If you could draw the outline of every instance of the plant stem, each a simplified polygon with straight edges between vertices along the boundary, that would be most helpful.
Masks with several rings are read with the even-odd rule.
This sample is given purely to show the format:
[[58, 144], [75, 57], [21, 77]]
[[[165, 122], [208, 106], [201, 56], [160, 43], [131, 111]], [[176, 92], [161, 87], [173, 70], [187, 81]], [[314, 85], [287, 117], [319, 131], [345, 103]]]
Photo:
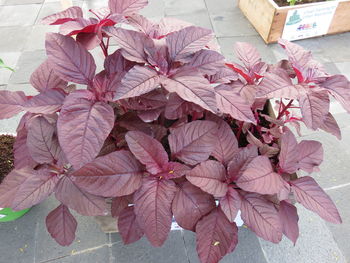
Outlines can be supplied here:
[[280, 111], [277, 117], [277, 120], [279, 120], [283, 115], [290, 107], [292, 104], [294, 100], [292, 98], [289, 103], [285, 106], [284, 107], [281, 112]]

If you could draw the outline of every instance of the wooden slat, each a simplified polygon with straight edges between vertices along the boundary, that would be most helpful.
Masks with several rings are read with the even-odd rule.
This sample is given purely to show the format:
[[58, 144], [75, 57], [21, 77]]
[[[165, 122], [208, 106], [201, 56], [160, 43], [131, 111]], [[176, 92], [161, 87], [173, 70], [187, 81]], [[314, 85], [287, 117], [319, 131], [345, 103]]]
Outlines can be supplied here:
[[344, 1], [346, 2], [341, 2], [339, 3], [337, 8], [332, 22], [329, 29], [328, 34], [332, 34], [350, 31], [350, 1]]

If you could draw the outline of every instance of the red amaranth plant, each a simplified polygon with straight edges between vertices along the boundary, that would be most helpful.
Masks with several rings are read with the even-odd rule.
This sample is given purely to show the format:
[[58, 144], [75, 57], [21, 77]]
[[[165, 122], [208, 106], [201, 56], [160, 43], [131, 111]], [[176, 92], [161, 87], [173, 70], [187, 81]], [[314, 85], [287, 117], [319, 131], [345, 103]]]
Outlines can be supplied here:
[[[215, 49], [214, 36], [210, 30], [194, 26], [174, 19], [164, 18], [159, 23], [151, 21], [135, 12], [147, 5], [147, 0], [121, 1], [109, 0], [109, 8], [91, 12], [98, 18], [84, 19], [80, 7], [74, 7], [42, 19], [46, 24], [60, 24], [60, 34], [50, 33], [46, 36], [47, 59], [32, 75], [30, 81], [40, 94], [30, 97], [21, 92], [0, 91], [0, 119], [9, 118], [25, 110], [17, 131], [17, 139], [14, 147], [15, 167], [0, 186], [0, 206], [20, 210], [36, 205], [53, 193], [61, 204], [46, 217], [47, 230], [59, 244], [66, 246], [74, 242], [77, 223], [69, 209], [90, 216], [110, 214], [118, 218], [118, 226], [123, 241], [127, 244], [138, 241], [144, 234], [153, 246], [162, 246], [169, 233], [173, 216], [182, 228], [196, 232], [198, 255], [202, 263], [214, 263], [235, 249], [237, 242], [237, 227], [234, 221], [239, 210], [245, 224], [260, 237], [275, 243], [280, 241], [284, 233], [295, 244], [299, 234], [297, 210], [293, 203], [298, 202], [331, 223], [341, 223], [341, 218], [334, 204], [311, 176], [297, 178], [295, 174], [300, 169], [312, 174], [323, 161], [323, 150], [320, 142], [308, 140], [298, 141], [287, 126], [292, 125], [298, 129], [301, 123], [314, 130], [321, 129], [340, 138], [340, 130], [329, 110], [330, 94], [350, 112], [350, 83], [343, 75], [329, 75], [312, 56], [298, 45], [281, 40], [280, 44], [287, 51], [288, 59], [272, 65], [263, 62], [257, 50], [248, 43], [236, 43], [234, 50], [242, 64], [230, 63]], [[104, 69], [97, 73], [94, 59], [88, 50], [99, 46], [105, 56]], [[276, 118], [268, 114], [268, 99], [276, 99]], [[117, 43], [118, 49], [110, 54], [110, 38]], [[125, 29], [125, 25], [132, 26], [135, 30]], [[107, 205], [108, 200], [112, 201], [111, 210]]]

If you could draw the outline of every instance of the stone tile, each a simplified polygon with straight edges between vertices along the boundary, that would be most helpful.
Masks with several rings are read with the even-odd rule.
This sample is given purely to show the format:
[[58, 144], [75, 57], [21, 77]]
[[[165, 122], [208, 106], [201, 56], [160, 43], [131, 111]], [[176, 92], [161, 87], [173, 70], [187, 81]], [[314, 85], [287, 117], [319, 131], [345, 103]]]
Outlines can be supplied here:
[[[267, 263], [267, 262], [262, 251], [258, 240], [255, 234], [250, 231], [250, 230], [246, 228], [240, 227], [239, 229], [238, 236], [239, 242], [233, 253], [227, 255], [219, 262], [226, 263], [238, 262], [251, 263]], [[190, 263], [199, 263], [199, 259], [196, 250], [196, 239], [194, 233], [189, 231], [184, 231], [184, 238]]]
[[276, 58], [274, 54], [267, 44], [266, 45], [262, 39], [258, 36], [243, 36], [241, 37], [219, 37], [218, 40], [222, 53], [226, 58], [228, 61], [232, 61], [239, 62], [237, 58], [236, 58], [234, 54], [233, 47], [235, 42], [246, 42], [250, 43], [256, 47], [261, 55], [263, 60], [267, 63], [273, 63], [277, 62]]
[[109, 248], [110, 247], [107, 246], [92, 250], [89, 250], [76, 254], [60, 258], [58, 258], [55, 260], [51, 260], [48, 262], [57, 263], [108, 263], [110, 258], [109, 252]]
[[210, 15], [216, 37], [221, 37], [244, 36], [259, 35], [254, 28], [244, 16], [238, 8], [236, 8], [232, 11], [224, 11], [219, 13], [221, 14]]
[[346, 263], [346, 260], [333, 238], [331, 231], [327, 227], [325, 222], [317, 215], [307, 210], [301, 206], [297, 205], [299, 217], [299, 223], [300, 235], [294, 247], [292, 242], [286, 238], [283, 238], [279, 244], [274, 244], [270, 242], [260, 239], [261, 246], [269, 263], [293, 263], [297, 262], [310, 263]]
[[92, 9], [97, 9], [99, 8], [108, 6], [108, 1], [102, 0], [84, 0], [84, 2], [82, 4], [82, 8], [84, 12], [84, 15], [86, 15], [90, 17], [95, 17], [92, 13], [87, 10]]
[[[9, 133], [16, 134], [16, 130], [21, 118], [24, 114], [25, 113], [20, 113], [15, 116], [9, 119], [6, 119], [0, 120], [0, 133]], [[1, 229], [0, 231], [1, 233]]]
[[216, 15], [225, 12], [235, 11], [237, 7], [237, 1], [235, 0], [205, 0], [208, 11], [211, 15]]
[[[6, 65], [14, 69], [15, 69], [20, 56], [21, 56], [21, 52], [0, 52], [0, 57], [4, 62]], [[13, 72], [7, 69], [0, 68], [0, 84], [7, 84], [12, 74], [14, 74]]]
[[191, 0], [190, 2], [187, 0], [164, 0], [165, 4], [165, 12], [167, 16], [179, 15], [190, 14], [193, 16], [199, 12], [207, 11], [206, 5], [204, 1], [205, 0]]
[[161, 18], [165, 16], [165, 4], [163, 0], [150, 0], [148, 5], [144, 8], [139, 11], [140, 14], [148, 18], [158, 17]]
[[343, 223], [339, 225], [328, 223], [327, 224], [333, 234], [333, 237], [336, 242], [341, 250], [343, 254], [346, 258], [349, 263], [350, 261], [350, 216], [349, 202], [350, 198], [350, 185], [335, 189], [327, 191], [327, 192], [335, 203], [342, 217]]
[[4, 5], [19, 5], [36, 4], [40, 4], [44, 2], [44, 0], [5, 0], [4, 3]]
[[8, 84], [6, 88], [7, 90], [12, 91], [22, 91], [28, 96], [33, 96], [38, 94], [38, 91], [29, 83], [25, 83], [27, 84]]
[[29, 34], [31, 31], [31, 26], [18, 26], [12, 27], [0, 27], [0, 35], [5, 37], [1, 37], [0, 46], [0, 52], [8, 52], [21, 51], [23, 48], [25, 44]]
[[45, 43], [46, 33], [53, 32], [58, 32], [58, 30], [59, 26], [49, 25], [34, 25], [28, 37], [28, 39], [24, 47], [24, 51], [28, 51], [41, 50], [45, 49]]
[[187, 14], [171, 15], [167, 15], [167, 17], [171, 17], [179, 19], [193, 24], [193, 25], [205, 28], [207, 28], [212, 30], [212, 24], [209, 16], [207, 11], [205, 10], [203, 11], [197, 11], [191, 14]]
[[349, 79], [350, 79], [350, 62], [342, 62], [340, 63], [335, 63], [335, 65], [340, 72], [340, 73], [344, 75]]
[[121, 240], [120, 235], [116, 233], [111, 235], [112, 239], [111, 239], [113, 246], [111, 247], [113, 259], [112, 262], [117, 263], [154, 263], [158, 262], [165, 263], [184, 262], [188, 262], [182, 235], [181, 236], [181, 231], [172, 231], [169, 235], [167, 240], [162, 247], [158, 248], [152, 247], [145, 237], [138, 241], [132, 244], [128, 245], [124, 245]]
[[344, 34], [332, 35], [326, 36], [318, 39], [318, 40], [320, 44], [319, 49], [320, 47], [323, 51], [323, 55], [329, 59], [331, 61], [336, 63], [341, 62], [346, 62], [350, 61], [350, 47], [349, 43], [350, 33], [342, 33]]
[[24, 26], [33, 25], [37, 16], [38, 13], [41, 7], [41, 4], [31, 4], [29, 5], [22, 5], [2, 6], [0, 9], [0, 26]]
[[[61, 2], [50, 2], [46, 3], [46, 1], [42, 6], [42, 7], [37, 18], [35, 23], [38, 24], [40, 24], [42, 19], [43, 18], [47, 16], [55, 13], [60, 12], [67, 8], [67, 6], [66, 5], [62, 5]], [[73, 1], [73, 5], [76, 6], [82, 6], [83, 2], [82, 0], [75, 0], [77, 1]]]
[[37, 50], [35, 51], [27, 51], [22, 53], [20, 57], [16, 66], [15, 71], [12, 75], [10, 79], [10, 83], [12, 84], [29, 83], [29, 80], [31, 75], [38, 66], [46, 59], [46, 55], [45, 50]]

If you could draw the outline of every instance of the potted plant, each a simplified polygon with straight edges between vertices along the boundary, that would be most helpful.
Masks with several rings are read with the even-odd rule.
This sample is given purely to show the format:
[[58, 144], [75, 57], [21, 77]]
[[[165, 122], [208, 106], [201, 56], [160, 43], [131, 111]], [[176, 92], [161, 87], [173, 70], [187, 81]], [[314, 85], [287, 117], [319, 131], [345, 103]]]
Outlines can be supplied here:
[[[118, 228], [124, 243], [129, 244], [145, 236], [153, 246], [162, 246], [168, 235], [173, 217], [182, 228], [196, 232], [198, 254], [201, 262], [217, 262], [237, 246], [237, 227], [234, 220], [239, 210], [245, 224], [260, 237], [275, 243], [279, 242], [284, 234], [295, 243], [299, 234], [297, 210], [293, 203], [297, 201], [329, 222], [340, 223], [341, 218], [333, 202], [310, 175], [296, 179], [295, 172], [302, 170], [310, 173], [318, 168], [323, 158], [322, 145], [316, 141], [304, 140], [299, 143], [287, 125], [298, 127], [302, 123], [313, 130], [322, 129], [340, 138], [340, 130], [329, 110], [329, 95], [334, 96], [348, 111], [350, 98], [349, 81], [343, 75], [329, 75], [319, 63], [314, 60], [309, 52], [287, 41], [280, 41], [289, 58], [274, 65], [263, 63], [257, 50], [248, 43], [236, 43], [235, 51], [242, 64], [228, 63], [215, 48], [212, 31], [169, 18], [154, 23], [137, 13], [148, 1], [109, 0], [109, 7], [92, 12], [97, 18], [84, 19], [80, 7], [73, 7], [43, 19], [47, 24], [61, 24], [60, 34], [48, 33], [46, 39], [47, 60], [31, 75], [31, 83], [40, 92], [36, 96], [26, 97], [23, 92], [0, 91], [0, 118], [8, 118], [22, 111], [26, 111], [19, 125], [17, 139], [21, 139], [23, 148], [22, 155], [18, 157], [19, 166], [8, 175], [0, 188], [0, 205], [21, 209], [37, 204], [53, 193], [61, 204], [46, 217], [48, 233], [61, 245], [70, 245], [74, 240], [77, 223], [69, 209], [88, 216], [113, 215], [118, 218]], [[93, 56], [87, 51], [99, 46], [105, 56], [104, 69], [97, 74]], [[268, 100], [277, 98], [277, 118], [268, 115]], [[112, 38], [120, 47], [113, 53], [109, 52]], [[81, 85], [79, 89], [67, 85], [72, 82]], [[133, 26], [135, 30], [125, 29], [125, 25]], [[111, 200], [111, 209], [106, 205]]]
[[266, 43], [273, 43], [278, 41], [281, 37], [288, 40], [294, 40], [307, 38], [329, 34], [335, 34], [350, 31], [350, 25], [347, 18], [350, 11], [350, 0], [259, 0], [255, 1], [249, 0], [238, 0], [238, 5], [243, 13], [252, 24]]

